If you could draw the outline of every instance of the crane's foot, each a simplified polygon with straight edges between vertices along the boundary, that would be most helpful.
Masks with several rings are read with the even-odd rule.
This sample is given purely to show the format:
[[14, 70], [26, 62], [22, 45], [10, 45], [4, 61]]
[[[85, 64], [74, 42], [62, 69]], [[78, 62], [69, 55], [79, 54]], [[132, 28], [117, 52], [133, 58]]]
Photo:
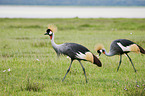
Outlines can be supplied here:
[[137, 70], [134, 71], [137, 72]]
[[86, 82], [87, 83], [88, 83], [87, 79]]

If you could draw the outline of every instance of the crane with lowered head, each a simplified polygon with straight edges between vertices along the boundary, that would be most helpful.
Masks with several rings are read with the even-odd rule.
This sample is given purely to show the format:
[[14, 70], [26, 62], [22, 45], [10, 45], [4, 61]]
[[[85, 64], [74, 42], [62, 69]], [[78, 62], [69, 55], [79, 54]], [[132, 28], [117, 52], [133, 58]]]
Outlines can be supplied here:
[[145, 54], [145, 51], [142, 47], [131, 41], [126, 39], [119, 39], [115, 40], [111, 43], [110, 48], [110, 49], [109, 53], [107, 53], [103, 45], [101, 44], [97, 45], [95, 49], [99, 54], [100, 57], [101, 53], [106, 54], [104, 55], [109, 56], [120, 55], [120, 59], [118, 69], [117, 67], [117, 71], [118, 71], [121, 64], [122, 59], [122, 55], [125, 54], [126, 54], [130, 61], [133, 67], [135, 72], [136, 72], [136, 70], [132, 61], [128, 54], [130, 52], [139, 52], [143, 54]]

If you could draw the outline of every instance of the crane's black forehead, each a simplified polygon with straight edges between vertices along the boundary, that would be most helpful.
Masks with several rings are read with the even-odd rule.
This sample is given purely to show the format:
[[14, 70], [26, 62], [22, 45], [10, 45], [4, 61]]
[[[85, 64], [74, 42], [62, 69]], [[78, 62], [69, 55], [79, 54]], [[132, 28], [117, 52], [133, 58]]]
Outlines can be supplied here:
[[48, 29], [47, 28], [46, 32], [50, 32], [52, 30]]
[[100, 50], [97, 50], [98, 53], [101, 53]]

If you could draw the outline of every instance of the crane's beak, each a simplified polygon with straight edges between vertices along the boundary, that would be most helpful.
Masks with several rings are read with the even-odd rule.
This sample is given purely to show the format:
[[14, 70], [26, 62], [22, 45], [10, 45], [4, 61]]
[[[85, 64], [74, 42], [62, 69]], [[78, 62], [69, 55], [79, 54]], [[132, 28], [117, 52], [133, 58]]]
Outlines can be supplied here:
[[100, 57], [101, 53], [100, 51], [102, 50], [98, 50], [97, 52], [97, 54], [98, 52]]
[[48, 35], [47, 31], [44, 35]]
[[99, 57], [101, 54], [102, 53], [99, 53]]

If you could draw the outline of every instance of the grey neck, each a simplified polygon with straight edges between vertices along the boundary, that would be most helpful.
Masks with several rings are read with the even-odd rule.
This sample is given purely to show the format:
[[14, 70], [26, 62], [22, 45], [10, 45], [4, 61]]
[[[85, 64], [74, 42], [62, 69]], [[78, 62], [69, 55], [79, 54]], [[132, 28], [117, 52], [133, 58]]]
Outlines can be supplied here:
[[58, 52], [58, 47], [59, 45], [54, 42], [54, 33], [52, 36], [51, 43], [53, 47], [56, 52], [57, 54]]
[[105, 54], [107, 56], [113, 56], [115, 54], [112, 54], [109, 50], [109, 52], [108, 54], [104, 48]]

